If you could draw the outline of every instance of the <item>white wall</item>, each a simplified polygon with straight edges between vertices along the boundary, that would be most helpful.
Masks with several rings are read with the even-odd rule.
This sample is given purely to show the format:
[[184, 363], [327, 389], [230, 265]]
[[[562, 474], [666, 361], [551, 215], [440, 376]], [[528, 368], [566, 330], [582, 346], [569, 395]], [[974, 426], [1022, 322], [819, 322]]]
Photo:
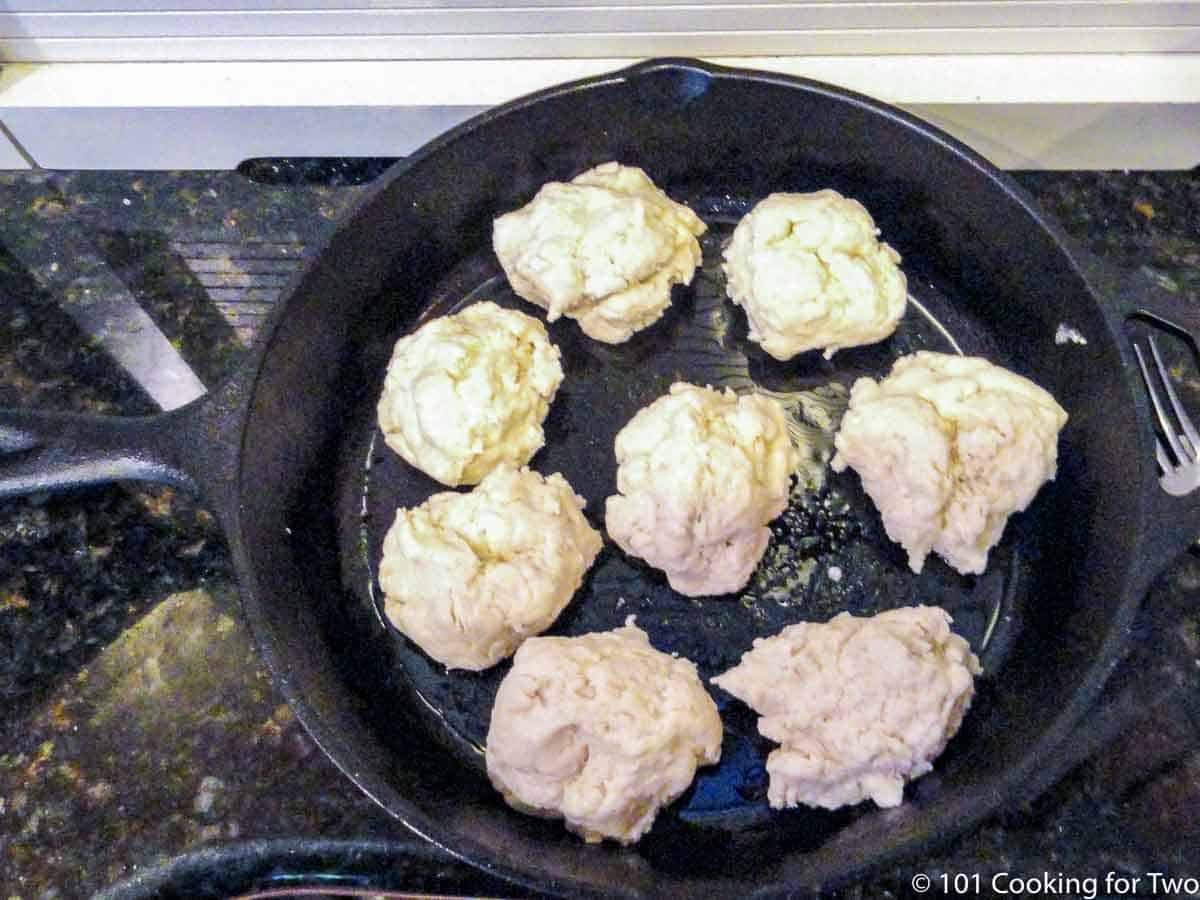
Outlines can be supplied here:
[[6, 0], [0, 11], [0, 122], [27, 153], [17, 153], [0, 129], [0, 168], [34, 162], [49, 168], [227, 168], [252, 155], [403, 155], [456, 122], [481, 109], [541, 87], [614, 69], [651, 55], [698, 55], [720, 62], [799, 74], [858, 90], [931, 119], [1003, 166], [1058, 168], [1189, 168], [1200, 163], [1200, 0], [871, 0], [373, 0], [106, 0], [100, 13], [94, 0]]

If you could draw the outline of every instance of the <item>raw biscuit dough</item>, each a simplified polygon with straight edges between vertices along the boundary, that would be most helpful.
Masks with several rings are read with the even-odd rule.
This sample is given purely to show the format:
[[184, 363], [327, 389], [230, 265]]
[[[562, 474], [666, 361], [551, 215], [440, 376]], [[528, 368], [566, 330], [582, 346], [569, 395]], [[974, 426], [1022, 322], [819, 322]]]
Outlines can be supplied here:
[[657, 651], [630, 618], [623, 628], [575, 637], [538, 637], [524, 642], [496, 695], [487, 739], [486, 764], [490, 780], [510, 804], [521, 811], [551, 817], [562, 816], [568, 828], [590, 842], [611, 838], [628, 845], [648, 831], [659, 810], [689, 787], [698, 765], [714, 764], [720, 757], [722, 726], [715, 703], [705, 690], [692, 662]]
[[859, 203], [828, 189], [810, 193], [773, 193], [759, 203], [738, 223], [724, 254], [728, 296], [747, 311], [750, 338], [776, 359], [787, 360], [808, 349], [824, 348], [827, 359], [838, 349], [877, 342], [891, 335], [905, 310], [907, 297], [906, 279], [899, 267], [900, 257], [890, 246], [876, 239], [879, 232], [867, 210]]
[[799, 461], [789, 438], [784, 411], [776, 400], [759, 395], [738, 395], [676, 382], [669, 393], [638, 412], [615, 438], [618, 494], [606, 500], [606, 524], [609, 535], [623, 549], [665, 572], [673, 589], [691, 597], [735, 592], [745, 585], [764, 552], [770, 535], [766, 525], [786, 508], [790, 477]]
[[584, 333], [599, 341], [618, 344], [659, 319], [669, 305], [672, 284], [689, 284], [702, 256], [697, 238], [707, 227], [687, 206], [672, 201], [641, 169], [609, 162], [582, 173], [568, 183], [552, 182], [544, 185], [530, 203], [495, 220], [493, 238], [495, 252], [515, 293], [547, 310], [551, 323], [563, 315], [577, 320]]
[[759, 712], [759, 733], [782, 745], [770, 753], [766, 765], [769, 775], [768, 800], [774, 809], [804, 805], [833, 809], [869, 798], [883, 808], [900, 804], [905, 783], [931, 770], [931, 763], [958, 729], [975, 691], [973, 678], [981, 669], [965, 640], [949, 631], [950, 617], [939, 607], [920, 606], [892, 610], [861, 619], [844, 612], [825, 624], [802, 623], [789, 626], [773, 637], [757, 639], [736, 667], [711, 680]]
[[513, 653], [523, 640], [548, 628], [571, 599], [602, 546], [601, 534], [591, 528], [581, 512], [584, 503], [559, 473], [545, 478], [531, 471], [503, 465], [489, 473], [471, 493], [445, 492], [436, 494], [419, 507], [399, 510], [384, 540], [379, 580], [385, 594], [385, 612], [391, 622], [430, 656], [451, 668], [484, 670]]
[[447, 486], [476, 484], [500, 463], [525, 465], [544, 444], [543, 423], [563, 376], [558, 349], [550, 343], [543, 323], [532, 317], [485, 300], [456, 314], [431, 320], [395, 344], [378, 407], [378, 419], [387, 444], [411, 464]]
[[888, 535], [907, 550], [911, 569], [919, 573], [929, 552], [935, 552], [961, 573], [983, 573], [990, 549], [998, 542], [1010, 514], [1026, 508], [1042, 484], [1056, 476], [1057, 436], [1068, 416], [1050, 394], [1027, 379], [980, 358], [922, 351], [899, 359], [882, 382], [860, 377], [852, 387], [849, 405], [835, 439], [834, 469], [854, 468], [879, 511]]

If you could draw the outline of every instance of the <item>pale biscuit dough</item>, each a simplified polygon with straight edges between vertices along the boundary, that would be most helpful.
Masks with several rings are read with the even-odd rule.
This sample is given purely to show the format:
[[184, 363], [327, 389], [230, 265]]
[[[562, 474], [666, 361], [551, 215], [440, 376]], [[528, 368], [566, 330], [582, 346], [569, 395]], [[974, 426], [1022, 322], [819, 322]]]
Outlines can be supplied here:
[[786, 508], [790, 477], [799, 460], [789, 439], [784, 411], [776, 400], [759, 395], [738, 395], [676, 382], [669, 393], [638, 412], [618, 434], [615, 443], [618, 494], [606, 500], [606, 525], [609, 535], [623, 549], [665, 572], [673, 589], [690, 596], [730, 593], [744, 586], [764, 553], [770, 535], [766, 525]]
[[724, 254], [729, 298], [746, 310], [750, 338], [776, 359], [787, 360], [809, 349], [824, 348], [826, 358], [841, 348], [878, 342], [893, 333], [906, 308], [907, 292], [906, 279], [899, 267], [900, 257], [890, 246], [877, 240], [878, 230], [866, 209], [859, 203], [828, 189], [810, 193], [774, 193], [759, 203], [738, 223]]
[[433, 319], [395, 344], [378, 407], [378, 419], [387, 444], [412, 465], [448, 486], [478, 483], [490, 470], [503, 463], [520, 466], [528, 462], [544, 444], [543, 423], [563, 376], [558, 349], [550, 343], [544, 325], [529, 315], [481, 301], [454, 315]]
[[581, 514], [584, 502], [558, 473], [545, 478], [535, 472], [503, 465], [487, 475], [470, 493], [442, 492], [415, 508], [399, 510], [384, 542], [379, 581], [385, 593], [385, 612], [391, 622], [430, 656], [451, 668], [484, 670], [513, 653], [523, 640], [548, 628], [571, 599], [602, 546], [602, 539]]
[[689, 284], [702, 256], [697, 238], [707, 227], [687, 206], [674, 202], [655, 186], [643, 170], [610, 162], [586, 171], [568, 183], [552, 182], [544, 185], [528, 205], [498, 218], [494, 224], [493, 247], [515, 293], [546, 310], [551, 323], [563, 315], [577, 320], [584, 333], [602, 342], [619, 343], [658, 320], [669, 306], [672, 284]]
[[856, 380], [835, 443], [834, 469], [854, 468], [879, 511], [889, 537], [907, 549], [911, 569], [919, 573], [929, 552], [935, 552], [961, 573], [983, 573], [990, 549], [998, 542], [1010, 514], [1026, 508], [1042, 484], [1056, 476], [1057, 437], [1068, 416], [1050, 394], [1027, 379], [980, 358], [923, 351], [898, 359], [889, 375], [878, 383], [866, 377]]
[[981, 669], [965, 640], [949, 631], [950, 617], [938, 607], [919, 606], [892, 610], [862, 619], [844, 612], [825, 624], [802, 623], [786, 627], [776, 636], [758, 639], [736, 667], [711, 680], [758, 712], [760, 734], [782, 745], [770, 753], [766, 766], [769, 774], [768, 801], [774, 809], [804, 805], [833, 809], [869, 798], [883, 808], [900, 804], [905, 783], [931, 770], [931, 763], [958, 729], [975, 691], [973, 678]]
[[571, 638], [535, 637], [523, 643], [496, 696], [487, 739], [486, 764], [490, 780], [512, 806], [526, 813], [563, 818], [567, 827], [591, 843], [608, 837], [628, 845], [648, 831], [660, 809], [689, 787], [698, 766], [718, 762], [723, 729], [716, 706], [699, 679], [693, 663], [655, 650], [631, 618], [623, 628]]

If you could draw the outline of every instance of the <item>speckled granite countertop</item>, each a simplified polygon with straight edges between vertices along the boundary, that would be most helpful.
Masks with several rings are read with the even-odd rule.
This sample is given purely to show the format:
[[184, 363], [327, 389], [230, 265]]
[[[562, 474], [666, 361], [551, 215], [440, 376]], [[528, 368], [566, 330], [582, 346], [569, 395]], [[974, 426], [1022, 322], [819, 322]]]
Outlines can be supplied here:
[[[288, 872], [319, 872], [349, 885], [363, 872], [396, 889], [517, 895], [521, 892], [478, 876], [419, 844], [363, 796], [316, 750], [258, 664], [239, 614], [230, 560], [214, 520], [190, 497], [164, 488], [122, 484], [0, 504], [0, 898], [84, 897], [125, 878], [178, 896], [285, 883]], [[187, 386], [143, 387], [112, 361], [71, 302], [83, 297], [144, 312], [203, 384], [211, 387], [236, 363], [287, 276], [329, 231], [381, 167], [373, 161], [312, 164], [266, 161], [223, 173], [0, 173], [0, 405], [132, 415], [151, 412]], [[1135, 629], [1134, 649], [1113, 687], [1120, 691], [1124, 672], [1155, 665], [1171, 686], [1091, 742], [1096, 752], [1032, 805], [994, 819], [939, 854], [838, 892], [846, 896], [908, 896], [913, 873], [991, 873], [1143, 876], [1152, 871], [1200, 878], [1200, 691], [1200, 556], [1191, 553], [1172, 567], [1152, 593]], [[1073, 235], [1121, 269], [1136, 270], [1200, 304], [1200, 173], [1021, 173], [1018, 178]], [[1183, 379], [1196, 401], [1195, 375]]]

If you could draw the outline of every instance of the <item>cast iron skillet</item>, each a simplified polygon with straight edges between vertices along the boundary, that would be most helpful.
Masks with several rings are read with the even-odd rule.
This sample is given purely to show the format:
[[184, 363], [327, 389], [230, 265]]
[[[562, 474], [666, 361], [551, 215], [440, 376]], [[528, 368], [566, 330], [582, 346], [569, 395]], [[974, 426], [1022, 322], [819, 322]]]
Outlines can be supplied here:
[[[1015, 184], [965, 147], [908, 115], [858, 95], [800, 79], [666, 59], [542, 92], [474, 118], [395, 166], [291, 285], [245, 369], [216, 393], [181, 410], [145, 419], [76, 418], [9, 411], [0, 420], [0, 496], [133, 477], [199, 489], [220, 517], [238, 569], [244, 609], [269, 669], [320, 746], [362, 789], [415, 832], [495, 874], [552, 892], [640, 896], [773, 894], [828, 886], [930, 846], [1043, 784], [1071, 756], [1071, 738], [1119, 656], [1126, 628], [1151, 579], [1200, 532], [1198, 504], [1169, 498], [1157, 488], [1151, 425], [1125, 334], [1131, 317], [1165, 319], [1196, 332], [1197, 315], [1140, 284], [1121, 284], [1078, 252]], [[563, 471], [602, 527], [603, 498], [613, 490], [612, 436], [634, 412], [678, 378], [774, 392], [790, 405], [798, 433], [826, 442], [838, 415], [837, 390], [862, 373], [882, 375], [896, 356], [922, 347], [984, 354], [1049, 388], [1072, 416], [1060, 442], [1058, 478], [1011, 524], [984, 577], [961, 577], [933, 559], [919, 578], [909, 573], [851, 474], [825, 477], [794, 496], [754, 582], [735, 598], [688, 600], [670, 593], [659, 575], [608, 547], [554, 633], [572, 634], [614, 625], [633, 613], [657, 646], [693, 658], [706, 678], [732, 664], [755, 637], [790, 623], [927, 601], [948, 607], [987, 669], [965, 724], [932, 773], [911, 785], [898, 809], [771, 813], [763, 801], [765, 744], [755, 736], [753, 715], [714, 688], [727, 727], [722, 764], [705, 772], [634, 849], [584, 845], [558, 825], [511, 812], [485, 782], [479, 753], [495, 684], [503, 672], [446, 675], [383, 623], [371, 585], [378, 547], [396, 505], [420, 502], [437, 488], [376, 441], [373, 409], [392, 342], [422, 320], [484, 297], [516, 305], [489, 251], [492, 218], [527, 201], [540, 185], [612, 159], [637, 165], [709, 221], [704, 267], [664, 320], [619, 348], [590, 343], [565, 319], [550, 329], [564, 356], [566, 380], [547, 423], [548, 445], [532, 464], [542, 472]], [[744, 318], [721, 298], [720, 242], [740, 215], [769, 192], [833, 187], [864, 202], [902, 257], [914, 304], [896, 336], [875, 347], [779, 365], [746, 343]], [[1072, 326], [1088, 343], [1055, 343], [1059, 324]]]

